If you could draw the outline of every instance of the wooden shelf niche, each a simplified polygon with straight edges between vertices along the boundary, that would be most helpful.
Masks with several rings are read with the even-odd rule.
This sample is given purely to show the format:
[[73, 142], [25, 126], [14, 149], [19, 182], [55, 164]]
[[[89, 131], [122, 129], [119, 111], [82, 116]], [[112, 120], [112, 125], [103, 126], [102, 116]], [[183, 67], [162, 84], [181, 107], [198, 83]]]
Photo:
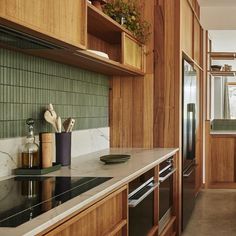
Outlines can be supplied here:
[[221, 76], [230, 77], [235, 77], [236, 75], [236, 71], [207, 71], [213, 76], [219, 76], [217, 77]]
[[[118, 66], [120, 65], [122, 69], [126, 68], [137, 75], [144, 75], [144, 46], [136, 40], [130, 32], [108, 16], [90, 4], [88, 2], [87, 29], [87, 47], [88, 51], [86, 53], [92, 57], [93, 53], [89, 50], [101, 51], [109, 55], [109, 59], [104, 57], [102, 61], [107, 61], [107, 63], [115, 64]], [[98, 54], [94, 54], [95, 58]]]

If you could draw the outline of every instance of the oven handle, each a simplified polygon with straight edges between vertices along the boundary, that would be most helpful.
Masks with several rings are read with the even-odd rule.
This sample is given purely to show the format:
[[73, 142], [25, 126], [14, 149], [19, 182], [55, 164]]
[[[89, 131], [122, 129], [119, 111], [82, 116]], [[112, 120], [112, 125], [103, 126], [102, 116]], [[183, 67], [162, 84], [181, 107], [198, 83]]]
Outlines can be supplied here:
[[168, 178], [174, 173], [176, 172], [176, 168], [175, 168], [171, 170], [167, 175], [163, 177], [159, 177], [159, 182], [162, 183], [163, 182]]
[[140, 203], [151, 193], [159, 186], [159, 183], [156, 183], [152, 186], [154, 187], [152, 187], [146, 192], [138, 199], [134, 200], [129, 200], [128, 205], [129, 207], [133, 208], [135, 207]]
[[[195, 164], [189, 167], [191, 168], [188, 169], [188, 173], [187, 170], [184, 174], [183, 172], [183, 177], [186, 178], [190, 176], [196, 168], [197, 166], [197, 164]], [[190, 171], [189, 172], [189, 170], [190, 170]], [[187, 172], [187, 173], [186, 174], [186, 172]]]

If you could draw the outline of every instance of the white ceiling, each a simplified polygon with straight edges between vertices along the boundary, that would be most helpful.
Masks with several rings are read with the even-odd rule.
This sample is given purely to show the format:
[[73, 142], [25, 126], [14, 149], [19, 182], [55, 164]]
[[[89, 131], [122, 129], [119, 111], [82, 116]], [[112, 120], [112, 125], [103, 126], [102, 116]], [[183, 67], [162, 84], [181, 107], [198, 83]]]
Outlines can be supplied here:
[[236, 30], [209, 30], [209, 34], [212, 41], [212, 51], [236, 52]]
[[236, 0], [198, 0], [199, 3], [201, 7], [227, 7], [236, 6]]

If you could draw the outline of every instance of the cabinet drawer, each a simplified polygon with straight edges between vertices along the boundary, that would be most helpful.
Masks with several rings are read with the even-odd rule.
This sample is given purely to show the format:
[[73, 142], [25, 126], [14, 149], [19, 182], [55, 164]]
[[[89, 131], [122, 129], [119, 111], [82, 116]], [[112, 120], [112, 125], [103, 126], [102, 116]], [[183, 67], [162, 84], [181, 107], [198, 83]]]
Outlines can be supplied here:
[[128, 188], [124, 187], [119, 190], [111, 194], [105, 198], [95, 204], [84, 211], [64, 222], [60, 225], [51, 231], [44, 235], [51, 236], [68, 236], [66, 235], [75, 236], [81, 235], [85, 236], [116, 235], [127, 235], [127, 189]]
[[123, 32], [122, 37], [122, 51], [123, 55], [122, 60], [123, 60], [123, 64], [131, 66], [143, 71], [144, 71], [144, 46], [127, 34]]
[[86, 20], [87, 16], [86, 5], [86, 0], [41, 0], [0, 0], [0, 17], [9, 21], [15, 23], [28, 29], [33, 30], [53, 38], [60, 40], [77, 47], [84, 47], [86, 43]]

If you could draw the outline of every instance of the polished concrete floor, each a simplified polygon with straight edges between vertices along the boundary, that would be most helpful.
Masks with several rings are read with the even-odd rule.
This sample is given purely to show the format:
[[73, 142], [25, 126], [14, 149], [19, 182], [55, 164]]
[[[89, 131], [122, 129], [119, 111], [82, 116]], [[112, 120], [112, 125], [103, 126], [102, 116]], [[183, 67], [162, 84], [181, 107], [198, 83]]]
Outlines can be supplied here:
[[204, 190], [199, 193], [197, 199], [195, 208], [191, 218], [185, 230], [181, 236], [236, 236], [236, 190]]

